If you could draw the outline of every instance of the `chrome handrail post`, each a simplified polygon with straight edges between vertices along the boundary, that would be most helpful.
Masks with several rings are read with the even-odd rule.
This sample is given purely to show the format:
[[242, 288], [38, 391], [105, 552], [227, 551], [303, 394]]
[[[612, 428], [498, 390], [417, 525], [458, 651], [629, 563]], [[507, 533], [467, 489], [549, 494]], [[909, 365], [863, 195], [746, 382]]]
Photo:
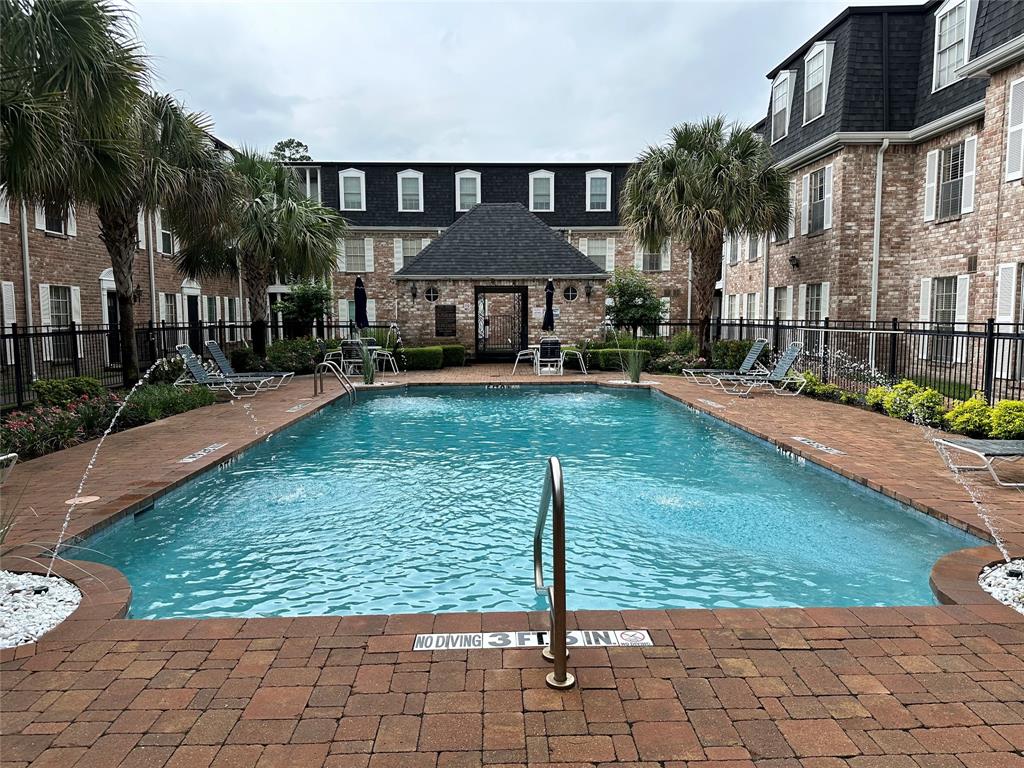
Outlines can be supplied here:
[[[546, 677], [547, 684], [554, 688], [571, 688], [575, 683], [575, 677], [567, 671], [566, 624], [565, 528], [563, 476], [559, 460], [555, 457], [549, 457], [534, 536], [534, 574], [535, 588], [538, 593], [546, 593], [549, 605], [550, 627], [548, 646], [542, 652], [545, 658], [554, 662], [555, 670]], [[549, 504], [552, 510], [553, 562], [553, 583], [549, 586], [544, 586], [542, 540]]]

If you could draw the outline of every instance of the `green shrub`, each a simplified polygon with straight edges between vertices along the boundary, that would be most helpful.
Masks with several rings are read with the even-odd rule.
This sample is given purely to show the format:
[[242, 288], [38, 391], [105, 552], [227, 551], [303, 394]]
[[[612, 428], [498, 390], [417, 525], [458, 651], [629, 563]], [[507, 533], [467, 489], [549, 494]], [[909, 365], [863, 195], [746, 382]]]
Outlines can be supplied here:
[[400, 353], [396, 357], [399, 367], [403, 370], [433, 370], [443, 368], [444, 352], [442, 346], [430, 346], [428, 347], [403, 347]]
[[997, 403], [991, 410], [991, 426], [990, 437], [998, 439], [1024, 439], [1024, 401], [1003, 400]]
[[181, 376], [185, 368], [184, 362], [179, 355], [175, 354], [160, 359], [150, 372], [147, 382], [151, 384], [158, 384], [163, 383], [172, 384]]
[[216, 395], [205, 387], [175, 387], [168, 384], [142, 385], [134, 393], [122, 413], [119, 426], [125, 428], [148, 423], [173, 415], [216, 403]]
[[885, 399], [888, 395], [891, 388], [887, 386], [870, 387], [865, 397], [865, 401], [866, 405], [874, 410], [881, 412], [885, 412]]
[[106, 387], [97, 379], [85, 376], [58, 379], [37, 380], [33, 385], [37, 402], [44, 406], [64, 406], [84, 395], [92, 397], [98, 397], [104, 395], [107, 391]]
[[644, 337], [636, 340], [636, 348], [647, 351], [653, 359], [666, 354], [669, 350], [669, 343], [665, 339], [654, 337]]
[[[710, 367], [716, 369], [724, 369], [731, 370], [738, 369], [744, 360], [753, 343], [751, 340], [719, 340], [712, 345], [712, 351]], [[770, 351], [767, 345], [757, 359], [760, 363], [768, 367], [770, 362]]]
[[911, 418], [911, 398], [923, 390], [912, 381], [905, 379], [898, 384], [892, 387], [883, 400], [885, 412], [892, 417], [905, 420]]
[[308, 337], [296, 339], [275, 341], [267, 347], [267, 354], [266, 358], [268, 369], [278, 371], [293, 371], [298, 375], [312, 373], [320, 357], [320, 349], [315, 339]]
[[939, 426], [942, 422], [942, 418], [946, 411], [942, 394], [932, 388], [925, 388], [910, 397], [910, 412], [911, 420], [917, 424], [929, 426]]
[[864, 397], [858, 393], [844, 390], [840, 393], [839, 402], [846, 405], [860, 406], [860, 405], [864, 404]]
[[460, 367], [464, 365], [466, 356], [466, 351], [463, 345], [456, 344], [452, 345], [442, 345], [443, 367]]
[[245, 346], [241, 346], [231, 350], [229, 357], [232, 368], [237, 372], [255, 372], [267, 370], [266, 363], [249, 347]]
[[685, 356], [671, 352], [652, 360], [650, 364], [650, 371], [658, 373], [679, 374], [682, 370], [697, 367], [702, 367], [704, 362], [702, 358], [695, 358], [691, 355]]
[[595, 367], [601, 370], [612, 371], [622, 371], [627, 368], [630, 357], [635, 351], [639, 352], [641, 365], [644, 370], [648, 369], [650, 362], [650, 353], [646, 350], [618, 349], [602, 349], [596, 351], [596, 363]]
[[684, 358], [697, 356], [699, 351], [699, 346], [696, 335], [685, 331], [673, 335], [669, 341], [669, 345], [671, 352]]
[[944, 419], [946, 427], [949, 431], [971, 437], [980, 438], [988, 437], [991, 428], [991, 409], [980, 395], [976, 393], [974, 397], [956, 404], [945, 414]]

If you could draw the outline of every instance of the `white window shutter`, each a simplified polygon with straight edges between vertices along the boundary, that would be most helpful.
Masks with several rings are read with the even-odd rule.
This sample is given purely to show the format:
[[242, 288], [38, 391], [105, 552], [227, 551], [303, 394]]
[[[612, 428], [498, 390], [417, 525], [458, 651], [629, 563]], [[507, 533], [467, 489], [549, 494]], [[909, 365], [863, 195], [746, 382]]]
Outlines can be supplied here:
[[427, 237], [423, 237], [421, 241], [421, 249], [425, 249], [430, 243], [431, 239]]
[[[45, 327], [51, 325], [50, 292], [50, 284], [39, 284], [40, 324]], [[47, 335], [43, 337], [43, 358], [45, 362], [53, 359], [53, 341], [51, 336]]]
[[[1017, 277], [1017, 263], [1005, 263], [997, 265], [997, 281], [995, 303], [995, 319], [997, 323], [1014, 323], [1015, 290]], [[1009, 340], [998, 340], [996, 344], [995, 367], [995, 376], [1002, 379], [1012, 378], [1013, 373], [1014, 358], [1013, 349]]]
[[368, 322], [372, 324], [376, 322], [376, 299], [367, 299], [367, 316]]
[[374, 272], [374, 240], [371, 236], [364, 238], [364, 247], [365, 269], [366, 272]]
[[347, 312], [347, 300], [343, 299], [338, 299], [337, 303], [338, 305], [337, 316], [336, 321], [339, 323], [345, 323], [348, 321]]
[[215, 301], [215, 305], [216, 315], [214, 319], [216, 321], [220, 321], [223, 319], [227, 305], [230, 299], [226, 297], [223, 298], [218, 296]]
[[[919, 299], [919, 322], [926, 323], [930, 320], [931, 312], [931, 294], [932, 280], [930, 277], [920, 278]], [[924, 359], [928, 358], [928, 336], [920, 336], [919, 358]]]
[[140, 210], [137, 219], [138, 247], [140, 249], [145, 249], [147, 241], [146, 224], [146, 218], [144, 210]]
[[336, 266], [338, 271], [342, 272], [346, 272], [345, 242], [344, 239], [339, 238], [337, 241], [337, 261]]
[[790, 204], [791, 208], [788, 226], [788, 237], [791, 239], [795, 237], [796, 233], [796, 222], [797, 218], [796, 203], [796, 182], [795, 179], [790, 181]]
[[69, 206], [66, 219], [65, 234], [68, 236], [77, 236], [77, 224], [74, 206]]
[[167, 320], [166, 306], [165, 293], [161, 292], [158, 293], [159, 313], [159, 318], [162, 322]]
[[830, 282], [825, 281], [821, 283], [820, 303], [821, 305], [821, 317], [826, 318], [830, 317]]
[[760, 306], [760, 293], [756, 292], [754, 295], [754, 314], [752, 319], [757, 319], [761, 317]]
[[206, 322], [210, 319], [207, 307], [207, 297], [200, 295], [198, 304], [199, 306], [199, 318], [201, 322]]
[[937, 180], [940, 150], [933, 150], [927, 153], [926, 166], [926, 174], [924, 198], [924, 221], [931, 221], [935, 219]]
[[1006, 143], [1007, 147], [1005, 180], [1010, 181], [1024, 178], [1024, 77], [1010, 83]]
[[583, 255], [588, 255], [588, 238], [580, 238], [579, 241], [578, 249]]
[[184, 307], [184, 296], [180, 293], [175, 293], [175, 315], [176, 313], [175, 322], [178, 324], [185, 324]]
[[[2, 281], [0, 284], [0, 300], [2, 300], [2, 312], [3, 332], [10, 333], [13, 326], [16, 322], [15, 290], [14, 283], [10, 281]], [[5, 362], [10, 365], [13, 361], [13, 340], [6, 341], [6, 355]]]
[[[964, 331], [968, 330], [969, 290], [970, 278], [968, 274], [958, 275], [956, 284], [955, 325], [956, 331]], [[959, 363], [966, 362], [966, 344], [964, 338], [957, 338], [955, 343], [954, 356], [955, 361]]]
[[605, 271], [610, 272], [614, 272], [616, 239], [613, 237], [606, 239], [606, 256]]
[[774, 316], [775, 296], [775, 287], [769, 287], [767, 294], [767, 303], [766, 308], [768, 312], [768, 318], [772, 320]]
[[807, 235], [809, 228], [809, 184], [810, 174], [804, 174], [802, 178], [801, 215], [801, 235]]
[[46, 226], [45, 215], [45, 207], [36, 204], [35, 209], [35, 229], [45, 231]]
[[403, 254], [403, 240], [397, 237], [393, 239], [394, 255], [394, 271], [396, 273], [402, 269], [404, 265]]
[[806, 310], [807, 288], [807, 284], [799, 284], [798, 291], [798, 313], [797, 317], [798, 321], [803, 322], [806, 318]]
[[833, 178], [833, 164], [825, 165], [824, 194], [824, 229], [830, 229], [832, 225]]
[[786, 297], [784, 301], [784, 319], [788, 321], [792, 320], [793, 288], [792, 286], [786, 286], [785, 289], [786, 293]]
[[665, 239], [667, 240], [663, 243], [661, 265], [662, 271], [670, 271], [671, 267], [671, 239]]
[[964, 143], [964, 162], [962, 186], [961, 213], [971, 213], [974, 209], [977, 137], [973, 136], [966, 139]]
[[643, 251], [641, 245], [637, 242], [634, 247], [634, 265], [635, 269], [642, 270], [643, 262]]
[[[71, 286], [71, 318], [76, 326], [80, 326], [82, 321], [81, 308], [81, 292], [79, 286]], [[82, 338], [80, 333], [76, 333], [77, 357], [83, 357], [82, 344]]]

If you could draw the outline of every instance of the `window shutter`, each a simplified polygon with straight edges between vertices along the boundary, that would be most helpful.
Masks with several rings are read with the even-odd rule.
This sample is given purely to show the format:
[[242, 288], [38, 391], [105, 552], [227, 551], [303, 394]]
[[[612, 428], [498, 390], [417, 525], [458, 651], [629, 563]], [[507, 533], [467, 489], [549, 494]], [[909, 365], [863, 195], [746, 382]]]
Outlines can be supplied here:
[[68, 209], [65, 230], [65, 234], [68, 236], [77, 236], [77, 225], [74, 206], [70, 206]]
[[[957, 276], [956, 291], [955, 318], [955, 329], [959, 331], [967, 331], [967, 327], [969, 303], [969, 290], [970, 276], [966, 274]], [[954, 356], [955, 361], [961, 363], [966, 361], [966, 344], [964, 338], [957, 338], [955, 343]]]
[[338, 271], [342, 272], [346, 272], [345, 242], [345, 239], [339, 238], [337, 241], [337, 262], [336, 266]]
[[[997, 280], [995, 308], [995, 319], [997, 323], [1014, 323], [1014, 304], [1017, 273], [1017, 263], [1006, 263], [997, 265]], [[1012, 378], [1013, 368], [1014, 355], [1010, 340], [997, 340], [996, 344], [995, 365], [995, 376], [1002, 379]]]
[[[46, 327], [51, 325], [50, 293], [50, 284], [39, 284], [40, 322], [42, 326]], [[48, 335], [44, 335], [42, 344], [43, 350], [43, 361], [53, 360], [53, 342], [52, 337]]]
[[806, 318], [806, 308], [807, 286], [806, 284], [799, 284], [798, 291], [798, 321], [803, 322]]
[[199, 303], [199, 318], [201, 322], [206, 322], [209, 320], [207, 306], [207, 297], [200, 295], [198, 305]]
[[175, 293], [175, 315], [176, 313], [175, 322], [178, 324], [185, 324], [184, 307], [184, 296], [180, 293]]
[[365, 269], [366, 272], [374, 272], [374, 255], [373, 251], [374, 241], [372, 237], [364, 238], [364, 247]]
[[[920, 278], [919, 301], [919, 322], [926, 323], [930, 320], [931, 304], [931, 294], [932, 280], [930, 277]], [[924, 359], [928, 358], [928, 336], [921, 336], [919, 347], [919, 358]]]
[[775, 302], [775, 287], [769, 287], [767, 294], [767, 303], [766, 307], [769, 319], [773, 319]]
[[394, 251], [394, 271], [396, 273], [402, 269], [404, 265], [403, 254], [403, 242], [401, 238], [396, 237], [393, 241]]
[[347, 314], [347, 301], [344, 299], [338, 299], [337, 321], [340, 324], [347, 323], [348, 319]]
[[1005, 179], [1009, 181], [1024, 178], [1024, 77], [1009, 84], [1009, 98], [1007, 132], [1006, 140], [1007, 150]]
[[643, 254], [641, 245], [637, 242], [634, 247], [634, 267], [638, 270], [642, 270], [643, 262]]
[[224, 312], [227, 303], [230, 299], [217, 296], [215, 302], [216, 315], [214, 319], [215, 321], [219, 321], [223, 319]]
[[6, 194], [0, 191], [0, 223], [10, 223], [10, 202]]
[[793, 286], [786, 286], [785, 288], [786, 296], [784, 302], [784, 319], [788, 321], [792, 321], [792, 312]]
[[940, 154], [939, 150], [933, 150], [927, 153], [926, 166], [926, 175], [924, 199], [924, 221], [932, 221], [935, 217], [937, 180], [939, 159]]
[[578, 242], [579, 242], [578, 249], [583, 255], [588, 255], [588, 238], [580, 238]]
[[147, 241], [146, 224], [146, 219], [144, 211], [140, 209], [137, 219], [138, 245], [138, 249], [145, 249]]
[[976, 153], [977, 137], [973, 136], [966, 139], [964, 143], [964, 166], [962, 186], [961, 213], [968, 213], [974, 210], [974, 200], [976, 169]]
[[797, 218], [796, 203], [796, 182], [795, 179], [790, 181], [790, 205], [791, 207], [788, 225], [788, 235], [789, 239], [794, 239], [796, 232], [796, 222]]
[[167, 319], [166, 312], [166, 308], [165, 293], [161, 292], [158, 293], [159, 313], [159, 317], [160, 321], [165, 322]]
[[821, 315], [824, 319], [830, 317], [830, 282], [821, 282]]
[[424, 249], [430, 244], [431, 240], [430, 238], [424, 237], [421, 241], [421, 249]]
[[[71, 318], [76, 326], [80, 326], [82, 321], [81, 308], [81, 292], [79, 286], [71, 286]], [[77, 354], [79, 358], [83, 357], [82, 344], [82, 337], [80, 333], [75, 333], [76, 338]]]
[[754, 314], [752, 319], [757, 319], [761, 317], [760, 304], [760, 293], [756, 292], [754, 295]]
[[805, 236], [808, 232], [809, 226], [809, 174], [804, 174], [802, 178], [801, 215], [801, 234]]
[[610, 272], [614, 272], [616, 239], [614, 237], [606, 239], [606, 256], [605, 271]]
[[824, 229], [830, 229], [832, 226], [832, 210], [833, 188], [833, 164], [825, 165], [824, 194]]
[[372, 324], [376, 322], [376, 303], [375, 299], [367, 299], [367, 316], [368, 322]]
[[[10, 333], [16, 320], [16, 315], [15, 292], [14, 283], [10, 281], [2, 281], [0, 284], [0, 300], [2, 300], [2, 320], [4, 333]], [[8, 340], [5, 345], [6, 349], [5, 363], [10, 364], [13, 362], [13, 340]]]
[[46, 226], [45, 215], [45, 210], [43, 206], [35, 205], [35, 228], [38, 230], [45, 231]]
[[663, 271], [670, 271], [671, 267], [671, 239], [669, 238], [663, 243], [661, 265]]

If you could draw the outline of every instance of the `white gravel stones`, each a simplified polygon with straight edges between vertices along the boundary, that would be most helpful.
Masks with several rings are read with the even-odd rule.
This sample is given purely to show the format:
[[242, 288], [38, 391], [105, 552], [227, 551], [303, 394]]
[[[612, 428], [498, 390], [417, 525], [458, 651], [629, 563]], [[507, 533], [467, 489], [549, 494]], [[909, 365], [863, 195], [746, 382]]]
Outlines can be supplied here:
[[[997, 600], [1013, 608], [1019, 612], [1024, 614], [1024, 576], [1018, 575], [1024, 572], [1024, 558], [1018, 558], [983, 569], [979, 578], [979, 585]], [[1019, 574], [1013, 577], [1012, 573]]]
[[12, 647], [34, 641], [55, 627], [72, 613], [81, 602], [81, 593], [73, 584], [60, 577], [34, 574], [19, 574], [0, 569], [0, 648]]

